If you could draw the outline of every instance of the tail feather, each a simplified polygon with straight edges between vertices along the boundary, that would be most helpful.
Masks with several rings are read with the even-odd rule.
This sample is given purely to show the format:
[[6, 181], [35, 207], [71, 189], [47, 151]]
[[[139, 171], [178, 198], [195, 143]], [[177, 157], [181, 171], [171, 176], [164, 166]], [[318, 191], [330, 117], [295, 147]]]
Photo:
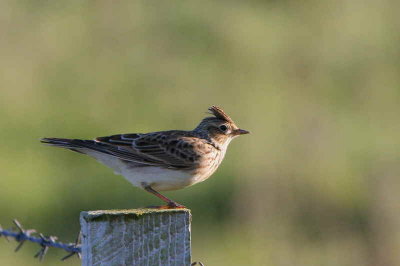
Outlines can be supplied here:
[[97, 141], [91, 140], [70, 139], [60, 138], [44, 138], [40, 140], [42, 143], [57, 147], [65, 148], [81, 153], [87, 153], [84, 151], [88, 149], [91, 150], [98, 151], [98, 152], [110, 154], [110, 152], [103, 146], [107, 146], [106, 144], [95, 142]]
[[80, 153], [84, 153], [78, 148], [83, 148], [73, 142], [75, 142], [77, 141], [73, 139], [57, 138], [42, 138], [40, 141], [45, 144], [52, 146], [70, 149], [71, 150]]
[[44, 138], [40, 140], [42, 143], [57, 147], [66, 148], [76, 152], [83, 153], [81, 149], [86, 148], [97, 150], [93, 147], [95, 143], [95, 142], [91, 140], [68, 139], [62, 138]]
[[160, 162], [149, 157], [144, 157], [135, 153], [128, 149], [123, 149], [117, 146], [111, 144], [93, 140], [68, 139], [60, 138], [44, 138], [40, 140], [42, 143], [57, 147], [66, 148], [76, 152], [83, 153], [98, 159], [100, 158], [93, 153], [94, 152], [105, 154], [117, 158], [121, 160], [133, 162], [138, 163], [142, 165], [159, 165]]
[[67, 148], [71, 147], [76, 147], [76, 146], [72, 144], [73, 140], [73, 139], [55, 138], [42, 138], [40, 141], [45, 144], [51, 145], [54, 146], [64, 147]]
[[115, 159], [116, 156], [108, 150], [109, 145], [105, 144], [92, 140], [69, 139], [59, 138], [44, 138], [39, 141], [45, 144], [52, 146], [64, 148], [80, 153], [88, 155], [94, 158], [100, 162], [114, 169], [115, 173], [119, 174], [119, 165], [120, 161]]

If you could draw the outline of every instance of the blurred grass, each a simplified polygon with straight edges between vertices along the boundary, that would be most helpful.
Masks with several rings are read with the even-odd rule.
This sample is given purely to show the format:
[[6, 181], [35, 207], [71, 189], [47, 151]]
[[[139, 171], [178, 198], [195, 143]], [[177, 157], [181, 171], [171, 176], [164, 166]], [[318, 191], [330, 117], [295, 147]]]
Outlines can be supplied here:
[[[81, 210], [137, 207], [158, 203], [154, 197], [128, 185], [126, 181], [91, 159], [71, 152], [48, 148], [37, 143], [40, 137], [90, 138], [108, 134], [194, 128], [210, 105], [220, 105], [243, 127], [253, 133], [233, 142], [222, 166], [213, 177], [200, 185], [166, 194], [192, 208], [193, 214], [193, 258], [209, 265], [399, 265], [400, 259], [397, 251], [400, 246], [398, 203], [399, 199], [399, 129], [400, 39], [397, 1], [310, 1], [168, 2], [136, 1], [117, 3], [102, 1], [91, 2], [7, 1], [0, 3], [0, 101], [0, 166], [2, 170], [0, 201], [1, 222], [4, 226], [16, 217], [28, 227], [59, 236], [61, 240], [72, 241], [79, 229], [78, 216]], [[0, 265], [40, 265], [31, 258], [33, 247], [26, 247], [16, 256], [10, 244], [0, 243]], [[51, 250], [45, 264], [59, 265], [60, 252]], [[61, 265], [78, 265], [72, 260]]]

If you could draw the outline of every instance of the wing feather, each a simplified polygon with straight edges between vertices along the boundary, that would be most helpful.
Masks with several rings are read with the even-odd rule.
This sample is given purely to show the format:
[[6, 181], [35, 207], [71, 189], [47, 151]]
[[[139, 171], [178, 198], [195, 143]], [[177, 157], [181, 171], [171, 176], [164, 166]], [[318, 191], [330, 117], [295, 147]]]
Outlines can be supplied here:
[[112, 154], [123, 160], [132, 161], [140, 164], [156, 166], [168, 168], [187, 169], [192, 169], [199, 163], [200, 151], [196, 148], [200, 144], [205, 145], [207, 144], [205, 140], [189, 135], [189, 133], [185, 131], [164, 131], [145, 134], [123, 134], [97, 138], [96, 143], [104, 145], [103, 149], [107, 152]]

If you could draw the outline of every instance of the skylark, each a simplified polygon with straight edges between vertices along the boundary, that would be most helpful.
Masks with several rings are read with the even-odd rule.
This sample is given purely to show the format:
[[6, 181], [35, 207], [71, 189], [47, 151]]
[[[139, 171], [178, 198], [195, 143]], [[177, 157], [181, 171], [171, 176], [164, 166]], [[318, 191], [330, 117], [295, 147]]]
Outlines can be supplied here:
[[210, 177], [216, 170], [221, 163], [231, 140], [240, 135], [249, 133], [248, 131], [238, 128], [230, 117], [220, 108], [214, 105], [208, 109], [213, 116], [204, 118], [194, 130], [189, 131], [175, 130], [146, 133], [139, 133], [121, 134], [103, 137], [99, 137], [94, 140], [89, 140], [54, 138], [43, 138], [40, 142], [55, 146], [65, 148], [88, 155], [113, 169], [116, 174], [122, 175], [132, 184], [153, 194], [166, 202], [168, 208], [183, 208], [183, 206], [157, 192], [181, 189], [203, 181]]

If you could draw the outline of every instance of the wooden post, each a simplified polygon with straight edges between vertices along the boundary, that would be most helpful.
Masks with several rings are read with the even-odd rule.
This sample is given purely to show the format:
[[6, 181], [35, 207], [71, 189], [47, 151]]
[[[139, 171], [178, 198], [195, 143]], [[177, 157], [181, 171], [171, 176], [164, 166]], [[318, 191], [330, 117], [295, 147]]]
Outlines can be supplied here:
[[82, 265], [86, 266], [99, 265], [172, 265], [176, 266], [185, 265], [191, 265], [191, 235], [190, 230], [191, 214], [189, 209], [168, 209], [164, 210], [150, 209], [134, 209], [132, 210], [115, 210], [82, 212], [80, 218], [82, 234]]

